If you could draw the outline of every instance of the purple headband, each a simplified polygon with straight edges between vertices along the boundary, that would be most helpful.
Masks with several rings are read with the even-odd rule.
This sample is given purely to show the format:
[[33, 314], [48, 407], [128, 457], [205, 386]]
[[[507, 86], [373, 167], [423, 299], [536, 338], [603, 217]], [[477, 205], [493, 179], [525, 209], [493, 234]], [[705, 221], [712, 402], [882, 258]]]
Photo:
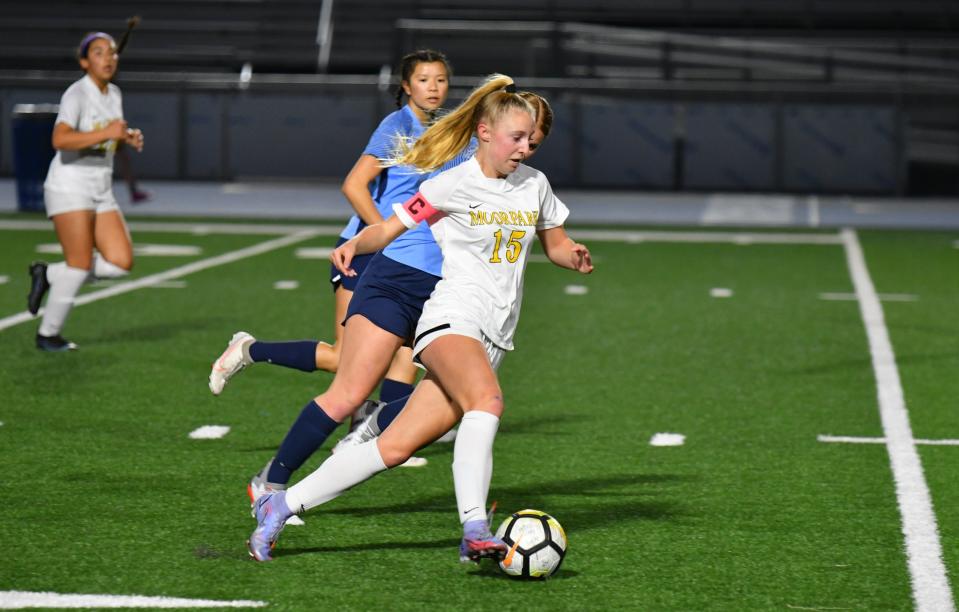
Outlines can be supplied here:
[[89, 34], [81, 40], [79, 47], [79, 57], [83, 58], [87, 57], [88, 49], [94, 40], [101, 38], [108, 40], [115, 45], [115, 39], [110, 35], [103, 32], [94, 32]]

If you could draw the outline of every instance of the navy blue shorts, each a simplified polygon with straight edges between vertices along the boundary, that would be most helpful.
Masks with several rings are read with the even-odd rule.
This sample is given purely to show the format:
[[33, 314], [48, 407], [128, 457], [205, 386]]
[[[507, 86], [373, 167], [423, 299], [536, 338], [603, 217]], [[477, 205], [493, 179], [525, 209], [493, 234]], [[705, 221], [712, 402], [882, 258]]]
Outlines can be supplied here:
[[[354, 291], [357, 284], [364, 271], [374, 256], [373, 254], [358, 255], [354, 257], [351, 263], [351, 267], [358, 273], [352, 277], [346, 277], [342, 275], [336, 267], [331, 264], [330, 269], [330, 281], [335, 292], [337, 288], [341, 286], [350, 291]], [[347, 239], [340, 237], [335, 246], [338, 247], [347, 241]]]
[[440, 278], [407, 265], [398, 262], [380, 253], [376, 253], [356, 287], [348, 308], [346, 319], [358, 314], [363, 316], [382, 329], [402, 338], [406, 346], [411, 346], [423, 307]]

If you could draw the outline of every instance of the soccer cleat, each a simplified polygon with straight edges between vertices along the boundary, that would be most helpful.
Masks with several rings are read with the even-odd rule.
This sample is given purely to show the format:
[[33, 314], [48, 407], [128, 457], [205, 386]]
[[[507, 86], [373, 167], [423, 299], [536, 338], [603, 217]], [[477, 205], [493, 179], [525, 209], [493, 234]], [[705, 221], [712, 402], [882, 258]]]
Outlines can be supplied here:
[[262, 496], [256, 503], [254, 509], [258, 525], [251, 535], [247, 543], [250, 556], [260, 562], [273, 560], [270, 553], [287, 520], [293, 513], [288, 507], [285, 502], [286, 491], [279, 491]]
[[330, 452], [335, 453], [349, 446], [356, 446], [373, 439], [380, 435], [377, 419], [381, 410], [386, 404], [382, 402], [376, 402], [372, 400], [366, 400], [356, 411], [358, 415], [361, 411], [366, 415], [355, 428], [337, 442]]
[[77, 350], [78, 346], [74, 343], [65, 339], [61, 335], [49, 336], [43, 336], [37, 333], [36, 338], [36, 346], [39, 350], [47, 352], [64, 352]]
[[130, 198], [132, 203], [137, 204], [143, 203], [151, 199], [151, 193], [137, 189], [133, 189], [130, 194]]
[[[379, 429], [377, 422], [380, 411], [387, 404], [367, 399], [356, 412], [355, 414], [365, 413], [367, 416], [361, 420], [355, 428], [337, 442], [335, 446], [331, 449], [331, 453], [336, 453], [347, 447], [359, 445], [374, 439], [382, 433]], [[428, 464], [428, 459], [422, 457], [412, 456], [398, 467], [422, 467]]]
[[[256, 501], [264, 495], [275, 492], [285, 490], [286, 486], [280, 484], [267, 482], [267, 475], [274, 459], [271, 459], [264, 467], [264, 468], [253, 477], [247, 487], [247, 493], [251, 502], [251, 514], [255, 519], [256, 515]], [[306, 523], [298, 516], [294, 514], [287, 519], [286, 525], [302, 526]]]
[[427, 458], [423, 457], [415, 456], [410, 456], [405, 462], [399, 465], [399, 467], [414, 468], [422, 467], [426, 466], [429, 462]]
[[30, 288], [27, 299], [28, 301], [28, 310], [32, 315], [36, 315], [39, 309], [44, 296], [50, 287], [46, 274], [47, 268], [47, 263], [40, 261], [35, 261], [29, 266], [28, 271], [31, 279]]
[[285, 485], [267, 482], [267, 478], [271, 465], [275, 458], [271, 458], [267, 463], [251, 480], [247, 487], [247, 491], [251, 504], [254, 508], [253, 515], [255, 518], [255, 504], [263, 495], [285, 489]]
[[209, 378], [209, 388], [214, 395], [219, 395], [229, 380], [236, 374], [252, 362], [246, 356], [250, 344], [255, 343], [255, 338], [247, 332], [239, 331], [233, 335], [226, 349], [213, 364]]
[[458, 429], [454, 427], [444, 434], [434, 442], [438, 443], [451, 443], [455, 441], [457, 435]]
[[357, 429], [360, 425], [373, 411], [378, 409], [381, 403], [373, 400], [366, 400], [355, 410], [351, 416], [351, 420], [349, 429], [349, 433], [351, 433]]
[[503, 540], [491, 534], [488, 521], [483, 520], [474, 520], [463, 524], [464, 536], [460, 545], [460, 561], [464, 563], [469, 562], [478, 562], [484, 558], [489, 558], [499, 562], [505, 557], [509, 549]]

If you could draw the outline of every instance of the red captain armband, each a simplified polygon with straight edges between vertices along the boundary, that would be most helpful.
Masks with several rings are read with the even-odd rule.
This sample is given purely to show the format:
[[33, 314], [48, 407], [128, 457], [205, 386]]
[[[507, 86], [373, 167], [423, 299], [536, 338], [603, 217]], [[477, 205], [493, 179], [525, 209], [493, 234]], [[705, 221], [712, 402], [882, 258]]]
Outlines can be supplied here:
[[403, 204], [404, 210], [409, 214], [413, 221], [418, 223], [423, 220], [429, 219], [438, 213], [438, 212], [425, 198], [421, 193], [417, 192], [416, 194]]

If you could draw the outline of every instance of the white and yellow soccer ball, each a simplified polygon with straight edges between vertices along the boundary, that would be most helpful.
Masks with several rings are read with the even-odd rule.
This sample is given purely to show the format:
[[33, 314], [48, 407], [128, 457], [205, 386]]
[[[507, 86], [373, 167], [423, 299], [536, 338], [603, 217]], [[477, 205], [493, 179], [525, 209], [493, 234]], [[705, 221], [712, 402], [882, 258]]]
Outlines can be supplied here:
[[545, 512], [529, 509], [514, 513], [505, 519], [496, 532], [496, 536], [502, 539], [509, 547], [508, 553], [498, 566], [507, 574], [514, 577], [528, 579], [544, 579], [554, 574], [559, 568], [566, 554], [567, 542], [565, 531], [557, 520]]

